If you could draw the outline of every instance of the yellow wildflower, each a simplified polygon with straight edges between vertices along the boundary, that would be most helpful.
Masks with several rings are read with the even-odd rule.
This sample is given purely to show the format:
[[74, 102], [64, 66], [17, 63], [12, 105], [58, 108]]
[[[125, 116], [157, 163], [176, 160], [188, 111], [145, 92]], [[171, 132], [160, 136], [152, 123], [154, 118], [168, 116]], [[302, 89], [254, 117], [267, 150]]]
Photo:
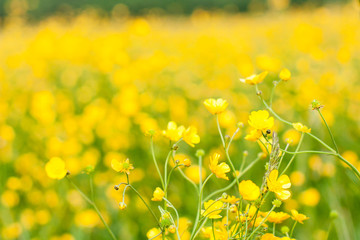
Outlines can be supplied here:
[[217, 178], [222, 178], [226, 180], [230, 180], [229, 179], [226, 175], [227, 172], [230, 172], [230, 168], [227, 164], [223, 162], [223, 163], [218, 164], [218, 161], [220, 157], [220, 154], [216, 153], [214, 153], [213, 157], [210, 157], [210, 163], [209, 167], [213, 174], [215, 174]]
[[223, 198], [220, 200], [226, 203], [235, 204], [237, 203], [235, 202], [237, 202], [241, 199], [234, 197], [236, 196], [228, 196], [227, 198]]
[[267, 233], [265, 234], [261, 237], [261, 240], [276, 240], [281, 239], [277, 237], [270, 233]]
[[259, 197], [260, 193], [260, 190], [258, 186], [250, 180], [244, 180], [240, 182], [239, 187], [239, 191], [244, 200], [254, 201], [255, 200]]
[[167, 130], [165, 130], [163, 131], [163, 135], [172, 141], [176, 142], [176, 141], [180, 140], [183, 135], [184, 130], [185, 132], [185, 128], [186, 127], [182, 126], [177, 127], [177, 125], [174, 121], [170, 121], [167, 126]]
[[[268, 222], [279, 224], [281, 223], [290, 217], [290, 215], [286, 213], [282, 212], [271, 212], [267, 219]], [[266, 212], [262, 215], [265, 217], [268, 213]]]
[[256, 75], [257, 74], [254, 74], [248, 77], [244, 78], [240, 78], [240, 81], [247, 84], [253, 85], [261, 83], [267, 75], [268, 73], [268, 71], [265, 71], [261, 73]]
[[146, 235], [148, 239], [157, 240], [161, 240], [162, 238], [161, 230], [157, 228], [153, 228], [149, 230]]
[[112, 168], [117, 172], [123, 173], [130, 174], [130, 170], [133, 170], [134, 168], [132, 164], [130, 163], [128, 158], [124, 160], [125, 159], [118, 159], [114, 158], [113, 160], [112, 158], [111, 164]]
[[183, 133], [183, 138], [186, 143], [192, 147], [196, 146], [193, 144], [198, 144], [200, 142], [200, 138], [198, 134], [197, 133], [197, 129], [195, 127], [191, 126], [190, 127], [186, 129]]
[[62, 159], [57, 157], [53, 157], [47, 162], [45, 166], [45, 170], [48, 176], [49, 177], [53, 179], [61, 179], [65, 177], [67, 173], [67, 171], [65, 167], [65, 163]]
[[207, 109], [210, 113], [214, 115], [224, 112], [228, 105], [228, 102], [225, 100], [221, 98], [216, 99], [212, 98], [211, 98], [204, 100], [204, 104]]
[[283, 136], [283, 140], [290, 145], [295, 145], [299, 142], [300, 138], [300, 133], [294, 129], [289, 129], [291, 130], [286, 131]]
[[283, 175], [278, 178], [278, 169], [277, 171], [276, 169], [271, 171], [268, 178], [267, 179], [267, 185], [269, 189], [269, 191], [274, 192], [280, 200], [284, 200], [288, 199], [291, 195], [290, 191], [286, 190], [287, 189], [291, 187], [291, 183], [289, 178], [287, 175]]
[[310, 218], [306, 216], [306, 215], [298, 213], [298, 211], [294, 209], [292, 211], [291, 209], [292, 219], [294, 220], [302, 224], [303, 224], [303, 221], [308, 219]]
[[256, 129], [252, 129], [249, 134], [248, 133], [245, 137], [245, 140], [251, 141], [255, 142], [256, 141], [263, 136], [262, 135], [262, 134], [260, 130]]
[[311, 132], [311, 128], [309, 128], [301, 123], [299, 121], [298, 123], [294, 123], [292, 124], [295, 129], [300, 132], [309, 133]]
[[272, 128], [274, 124], [274, 119], [273, 117], [269, 117], [269, 112], [265, 110], [261, 110], [257, 111], [252, 111], [249, 117], [248, 124], [251, 126], [255, 129], [263, 131], [263, 130], [267, 130]]
[[319, 203], [320, 199], [320, 194], [318, 190], [314, 188], [310, 188], [301, 193], [299, 197], [299, 201], [303, 204], [307, 206], [311, 206], [313, 207], [317, 205]]
[[223, 207], [223, 203], [220, 201], [208, 200], [210, 201], [204, 202], [204, 206], [205, 210], [202, 210], [202, 215], [205, 217], [212, 219], [217, 219], [222, 217], [222, 216], [218, 214], [220, 214], [222, 210], [221, 208]]
[[289, 81], [291, 78], [291, 73], [287, 68], [283, 68], [285, 69], [282, 69], [279, 75], [279, 78], [283, 81]]
[[161, 188], [157, 187], [153, 193], [153, 198], [150, 200], [155, 201], [162, 201], [164, 196], [165, 196], [165, 194]]

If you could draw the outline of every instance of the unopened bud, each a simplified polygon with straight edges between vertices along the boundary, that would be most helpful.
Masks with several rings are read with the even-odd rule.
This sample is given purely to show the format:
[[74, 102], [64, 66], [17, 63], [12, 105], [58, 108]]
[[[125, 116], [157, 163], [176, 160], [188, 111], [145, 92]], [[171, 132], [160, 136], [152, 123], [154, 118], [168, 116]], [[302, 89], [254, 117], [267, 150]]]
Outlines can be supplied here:
[[199, 149], [197, 150], [195, 155], [197, 156], [195, 157], [201, 157], [205, 155], [205, 151], [203, 149]]
[[330, 219], [333, 220], [338, 218], [338, 212], [334, 210], [333, 209], [330, 213]]
[[272, 201], [272, 204], [277, 207], [280, 207], [282, 203], [280, 200], [276, 199]]
[[175, 233], [176, 231], [176, 227], [174, 225], [170, 225], [168, 228], [168, 231], [171, 233]]
[[126, 209], [127, 205], [123, 202], [120, 202], [119, 205], [119, 209], [122, 210]]
[[288, 226], [282, 226], [281, 228], [281, 232], [284, 234], [289, 233], [290, 230]]
[[257, 90], [256, 95], [261, 96], [262, 95], [262, 91], [258, 91]]

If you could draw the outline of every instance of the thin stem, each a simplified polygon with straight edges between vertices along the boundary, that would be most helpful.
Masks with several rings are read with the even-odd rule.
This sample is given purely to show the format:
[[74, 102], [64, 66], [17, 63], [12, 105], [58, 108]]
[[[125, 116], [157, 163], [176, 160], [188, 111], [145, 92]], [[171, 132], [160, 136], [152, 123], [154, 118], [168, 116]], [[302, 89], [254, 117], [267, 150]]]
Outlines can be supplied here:
[[218, 115], [216, 115], [217, 127], [221, 138], [224, 149], [226, 149], [226, 144], [220, 127], [219, 119]]
[[239, 131], [241, 129], [239, 128], [238, 127], [230, 139], [226, 150], [228, 151], [231, 144], [234, 138]]
[[212, 219], [212, 231], [214, 240], [216, 240], [215, 232], [215, 228], [214, 219]]
[[151, 136], [150, 140], [151, 150], [152, 156], [154, 163], [154, 164], [156, 168], [162, 184], [163, 189], [165, 188], [164, 181], [163, 179], [158, 165], [157, 162], [154, 150], [153, 136]]
[[304, 134], [303, 132], [300, 138], [299, 142], [295, 151], [295, 153], [289, 161], [287, 165], [280, 175], [284, 174], [290, 166], [295, 158], [301, 146], [303, 140]]
[[283, 152], [281, 157], [279, 163], [278, 168], [280, 168], [282, 162], [286, 152], [289, 146], [289, 144], [287, 144], [284, 150], [285, 151], [280, 150]]
[[87, 197], [80, 189], [70, 178], [66, 176], [66, 178], [70, 183], [80, 194], [94, 209], [102, 222], [107, 230], [109, 234], [113, 240], [116, 240], [116, 238], [114, 234], [106, 222], [101, 213], [94, 202]]
[[93, 175], [91, 172], [89, 175], [90, 190], [91, 201], [92, 199], [93, 203], [95, 198], [94, 196], [94, 192], [93, 179]]
[[326, 126], [329, 133], [331, 137], [333, 143], [335, 147], [337, 153], [339, 153], [339, 151], [333, 135], [323, 115], [320, 110], [321, 109], [317, 109], [318, 112]]
[[273, 235], [275, 235], [275, 233], [276, 223], [274, 221], [273, 226]]
[[294, 230], [297, 223], [297, 221], [295, 221], [291, 230], [290, 235], [290, 239], [292, 237], [293, 233]]
[[269, 104], [271, 108], [273, 100], [275, 89], [276, 87], [279, 82], [278, 81], [274, 81], [273, 83], [273, 87], [271, 91], [270, 99], [270, 103]]
[[270, 214], [276, 207], [274, 204], [273, 207], [271, 209], [259, 225], [251, 234], [248, 239], [252, 239], [251, 238], [263, 224], [267, 219], [270, 215]]

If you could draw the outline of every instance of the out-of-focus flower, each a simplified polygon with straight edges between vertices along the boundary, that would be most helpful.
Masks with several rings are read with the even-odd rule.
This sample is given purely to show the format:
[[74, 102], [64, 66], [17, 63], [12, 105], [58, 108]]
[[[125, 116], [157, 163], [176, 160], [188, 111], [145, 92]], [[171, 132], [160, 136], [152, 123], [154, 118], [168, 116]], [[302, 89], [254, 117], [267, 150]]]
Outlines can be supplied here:
[[292, 219], [294, 220], [302, 224], [303, 224], [303, 221], [308, 219], [310, 218], [306, 216], [306, 215], [298, 213], [298, 211], [294, 209], [292, 211], [291, 209]]
[[75, 216], [75, 221], [76, 225], [83, 227], [93, 228], [95, 225], [99, 223], [99, 218], [97, 214], [94, 210], [90, 209], [89, 209], [77, 213]]
[[279, 74], [279, 78], [283, 81], [289, 81], [291, 78], [291, 72], [286, 68], [284, 68], [284, 70], [283, 68]]
[[259, 197], [260, 193], [260, 190], [258, 186], [250, 180], [244, 180], [240, 182], [239, 187], [239, 191], [244, 200], [254, 201], [255, 200]]
[[164, 196], [165, 196], [165, 194], [163, 190], [161, 188], [157, 187], [153, 193], [153, 196], [151, 200], [154, 201], [162, 201]]
[[294, 123], [292, 124], [295, 129], [300, 132], [309, 133], [311, 132], [311, 128], [309, 128], [301, 123], [299, 121], [298, 123]]
[[161, 230], [157, 228], [153, 228], [149, 230], [146, 235], [148, 239], [157, 240], [161, 240], [162, 238]]
[[45, 170], [48, 176], [49, 177], [53, 179], [61, 179], [65, 177], [67, 173], [67, 171], [65, 167], [65, 163], [62, 159], [57, 157], [53, 157], [47, 162], [45, 166]]
[[211, 98], [204, 100], [204, 104], [207, 109], [210, 113], [214, 115], [219, 114], [225, 111], [228, 105], [228, 102], [225, 100], [221, 98], [216, 99], [212, 98]]
[[217, 178], [221, 178], [226, 180], [230, 180], [229, 179], [226, 175], [226, 173], [230, 172], [230, 168], [227, 164], [223, 162], [219, 164], [218, 163], [219, 157], [220, 159], [220, 154], [216, 153], [215, 152], [211, 158], [210, 156], [210, 163], [209, 167], [213, 174], [215, 174]]
[[319, 203], [320, 199], [320, 194], [318, 190], [314, 188], [310, 188], [301, 193], [299, 197], [299, 201], [303, 204], [307, 206], [311, 206], [313, 207], [317, 205]]
[[281, 176], [278, 179], [278, 169], [277, 171], [276, 169], [271, 171], [267, 179], [267, 184], [269, 191], [274, 192], [276, 195], [280, 200], [284, 200], [288, 199], [291, 195], [290, 191], [286, 190], [287, 189], [291, 187], [291, 183], [289, 177], [286, 175], [285, 174]]
[[176, 142], [180, 140], [182, 137], [185, 130], [185, 128], [184, 126], [180, 126], [178, 127], [176, 123], [174, 121], [170, 121], [167, 126], [167, 129], [163, 131], [163, 135], [172, 141]]
[[268, 233], [264, 234], [261, 238], [261, 240], [278, 240], [281, 238], [274, 236], [274, 235], [270, 233]]
[[183, 138], [186, 143], [192, 147], [193, 147], [200, 142], [200, 138], [198, 134], [197, 133], [197, 129], [195, 127], [191, 126], [190, 127], [186, 129], [183, 133]]
[[269, 117], [269, 112], [265, 110], [261, 110], [257, 111], [252, 111], [249, 117], [248, 124], [251, 126], [255, 129], [263, 131], [265, 130], [272, 129], [272, 128], [274, 125], [274, 119], [273, 117]]
[[261, 83], [267, 75], [268, 73], [269, 72], [265, 71], [259, 74], [254, 74], [248, 77], [244, 78], [240, 78], [240, 81], [247, 84], [253, 85]]
[[219, 215], [221, 213], [223, 205], [223, 202], [219, 201], [210, 200], [206, 202], [204, 202], [204, 206], [205, 210], [202, 210], [202, 215], [205, 217], [212, 219], [217, 219], [222, 217], [223, 216]]
[[224, 203], [236, 204], [236, 202], [237, 202], [241, 199], [234, 197], [236, 196], [227, 196], [226, 198], [222, 198], [221, 201], [226, 202]]
[[123, 173], [130, 174], [130, 171], [134, 169], [133, 165], [130, 163], [128, 158], [126, 159], [112, 159], [111, 164], [112, 168], [117, 172]]
[[254, 142], [258, 140], [258, 139], [262, 137], [262, 135], [261, 130], [256, 129], [252, 129], [249, 134], [248, 133], [245, 137], [245, 140], [251, 141], [255, 141]]
[[[273, 212], [275, 211], [271, 212], [267, 219], [268, 222], [279, 224], [281, 223], [290, 217], [290, 215], [286, 213], [282, 212]], [[266, 211], [263, 215], [264, 216], [266, 216], [267, 215]]]
[[299, 132], [294, 129], [289, 129], [289, 130], [285, 132], [283, 136], [283, 140], [287, 143], [292, 146], [297, 144], [299, 142], [301, 135]]

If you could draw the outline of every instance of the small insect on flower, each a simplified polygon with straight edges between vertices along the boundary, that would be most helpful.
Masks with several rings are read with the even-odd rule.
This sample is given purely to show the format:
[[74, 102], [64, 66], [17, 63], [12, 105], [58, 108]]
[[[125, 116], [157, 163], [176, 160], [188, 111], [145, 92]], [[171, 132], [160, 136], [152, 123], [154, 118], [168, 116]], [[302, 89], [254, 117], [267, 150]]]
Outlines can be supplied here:
[[265, 131], [272, 128], [274, 125], [274, 119], [273, 117], [269, 117], [269, 112], [265, 110], [261, 110], [257, 111], [252, 111], [249, 117], [248, 124], [255, 129], [263, 131]]
[[301, 123], [299, 122], [297, 123], [293, 123], [292, 125], [296, 130], [300, 132], [309, 133], [311, 132], [311, 128], [309, 128]]
[[228, 102], [225, 100], [221, 98], [216, 99], [212, 98], [211, 98], [204, 100], [204, 104], [207, 109], [210, 113], [214, 115], [219, 114], [225, 111], [228, 105]]
[[279, 74], [279, 78], [283, 81], [289, 81], [291, 78], [291, 72], [286, 68], [284, 68], [284, 70], [283, 68]]
[[59, 180], [65, 177], [67, 173], [67, 171], [65, 167], [65, 163], [61, 158], [57, 157], [53, 157], [47, 162], [45, 166], [45, 170], [49, 178], [55, 179], [59, 179]]
[[294, 220], [302, 224], [303, 224], [303, 221], [308, 219], [310, 218], [306, 216], [306, 215], [298, 213], [298, 211], [294, 209], [292, 211], [291, 209], [292, 219]]
[[211, 158], [210, 156], [210, 163], [209, 167], [212, 173], [216, 175], [217, 178], [221, 178], [226, 180], [230, 180], [229, 179], [226, 175], [226, 173], [230, 172], [230, 168], [225, 162], [218, 164], [218, 161], [220, 157], [220, 154], [216, 153], [215, 152]]
[[291, 195], [290, 191], [286, 190], [287, 189], [291, 187], [291, 183], [289, 178], [287, 175], [283, 175], [278, 178], [278, 169], [277, 171], [276, 169], [271, 171], [268, 178], [267, 179], [267, 185], [269, 189], [269, 191], [274, 192], [279, 199], [282, 200], [287, 200]]
[[217, 219], [222, 217], [223, 216], [219, 215], [221, 213], [223, 205], [223, 202], [219, 201], [210, 200], [206, 202], [204, 202], [204, 206], [205, 210], [202, 210], [202, 215], [210, 219]]
[[267, 75], [268, 73], [268, 71], [265, 71], [259, 74], [254, 74], [248, 77], [244, 78], [240, 78], [239, 80], [244, 83], [246, 84], [255, 85], [261, 83]]
[[112, 168], [117, 172], [123, 173], [130, 174], [130, 171], [134, 169], [133, 165], [130, 163], [128, 157], [127, 159], [123, 160], [125, 159], [118, 160], [120, 159], [112, 159], [111, 164]]
[[150, 200], [155, 201], [162, 201], [164, 196], [165, 196], [165, 194], [163, 190], [161, 188], [157, 187], [153, 193], [153, 198]]
[[260, 190], [258, 186], [250, 180], [244, 180], [240, 182], [239, 187], [239, 191], [244, 200], [254, 201], [255, 200], [259, 197], [260, 193]]

